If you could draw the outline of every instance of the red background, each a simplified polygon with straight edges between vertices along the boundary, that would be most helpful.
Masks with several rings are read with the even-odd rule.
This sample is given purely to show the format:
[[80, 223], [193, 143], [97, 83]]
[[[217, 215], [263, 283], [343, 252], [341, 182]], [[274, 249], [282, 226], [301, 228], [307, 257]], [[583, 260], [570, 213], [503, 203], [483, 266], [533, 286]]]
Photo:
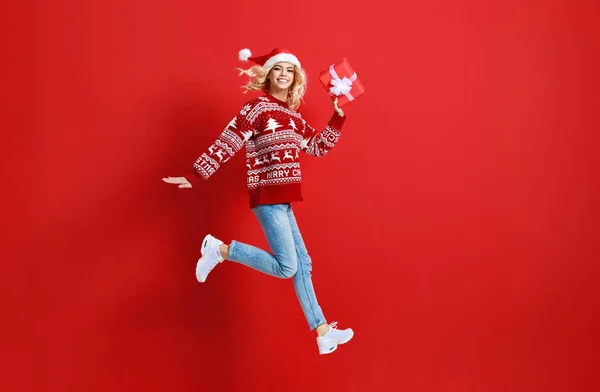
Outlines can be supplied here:
[[[108, 0], [100, 2], [59, 1], [5, 4], [3, 31], [2, 253], [1, 390], [6, 391], [393, 391], [598, 391], [599, 270], [598, 177], [598, 3], [594, 1], [502, 1], [338, 2], [225, 2]], [[355, 339], [330, 356], [318, 356], [314, 333], [309, 332], [289, 280], [278, 280], [232, 263], [222, 264], [202, 286], [195, 281], [194, 268], [203, 234], [267, 246], [259, 226], [248, 207], [243, 152], [236, 156], [207, 182], [189, 191], [162, 184], [161, 177], [184, 175], [250, 96], [240, 93], [244, 80], [236, 73], [238, 50], [247, 46], [258, 55], [278, 46], [289, 48], [301, 59], [310, 79], [303, 114], [312, 125], [322, 129], [333, 110], [316, 76], [331, 63], [345, 56], [360, 76], [367, 92], [345, 108], [348, 118], [340, 143], [324, 158], [303, 157], [304, 201], [294, 208], [313, 260], [315, 288], [328, 320], [355, 328]]]

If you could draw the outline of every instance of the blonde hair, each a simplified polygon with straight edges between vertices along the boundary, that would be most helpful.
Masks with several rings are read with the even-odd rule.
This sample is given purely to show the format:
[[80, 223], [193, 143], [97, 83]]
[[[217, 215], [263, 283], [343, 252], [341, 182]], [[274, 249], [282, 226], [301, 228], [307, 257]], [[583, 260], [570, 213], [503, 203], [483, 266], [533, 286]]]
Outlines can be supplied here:
[[[258, 65], [252, 67], [246, 70], [238, 68], [236, 69], [240, 71], [239, 75], [246, 74], [250, 79], [246, 85], [241, 87], [245, 89], [244, 93], [249, 91], [260, 90], [267, 93], [270, 91], [270, 83], [267, 78], [271, 70], [275, 65], [275, 64], [266, 69]], [[301, 69], [295, 66], [294, 69], [294, 76], [293, 81], [288, 91], [287, 103], [290, 109], [295, 110], [299, 107], [306, 90], [306, 82], [307, 80], [305, 72]]]

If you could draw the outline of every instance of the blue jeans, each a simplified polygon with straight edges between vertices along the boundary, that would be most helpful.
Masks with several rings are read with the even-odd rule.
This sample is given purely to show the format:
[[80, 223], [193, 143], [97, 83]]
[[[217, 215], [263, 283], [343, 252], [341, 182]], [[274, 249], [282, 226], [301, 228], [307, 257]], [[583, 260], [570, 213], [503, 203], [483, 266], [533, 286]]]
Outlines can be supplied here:
[[275, 204], [273, 205], [260, 205], [252, 209], [259, 221], [271, 250], [272, 254], [256, 247], [236, 241], [232, 241], [229, 248], [228, 259], [247, 266], [267, 274], [280, 278], [292, 278], [296, 294], [311, 330], [322, 324], [326, 323], [322, 310], [317, 301], [311, 278], [311, 259], [308, 254], [290, 204]]

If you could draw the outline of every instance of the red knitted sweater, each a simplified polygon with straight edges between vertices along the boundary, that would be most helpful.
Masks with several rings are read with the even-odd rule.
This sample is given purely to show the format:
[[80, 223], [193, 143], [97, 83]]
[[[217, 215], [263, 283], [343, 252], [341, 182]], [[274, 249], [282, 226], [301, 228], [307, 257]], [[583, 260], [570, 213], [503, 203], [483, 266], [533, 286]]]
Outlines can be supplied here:
[[260, 204], [274, 204], [298, 201], [302, 201], [301, 188], [301, 174], [299, 156], [299, 150], [316, 157], [324, 156], [337, 143], [345, 118], [335, 113], [323, 131], [318, 132], [305, 121], [298, 112], [289, 109], [287, 103], [267, 94], [248, 102], [231, 121], [213, 144], [196, 161], [193, 166], [194, 175], [207, 179], [246, 144], [247, 185], [250, 197], [250, 207], [252, 208]]

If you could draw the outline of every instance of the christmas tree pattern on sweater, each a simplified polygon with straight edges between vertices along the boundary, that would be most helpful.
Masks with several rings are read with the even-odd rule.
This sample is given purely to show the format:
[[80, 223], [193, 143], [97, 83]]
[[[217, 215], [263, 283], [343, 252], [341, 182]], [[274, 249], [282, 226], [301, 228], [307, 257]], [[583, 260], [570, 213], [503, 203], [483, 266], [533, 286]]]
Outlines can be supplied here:
[[261, 204], [273, 204], [302, 200], [300, 185], [301, 179], [299, 152], [303, 151], [311, 156], [322, 157], [335, 146], [339, 139], [341, 129], [345, 119], [335, 113], [323, 131], [318, 132], [306, 122], [298, 112], [289, 109], [286, 104], [269, 95], [250, 100], [231, 121], [213, 144], [193, 164], [194, 174], [199, 175], [206, 179], [213, 175], [217, 170], [245, 145], [246, 151], [247, 184], [250, 195], [250, 203], [252, 207]]

